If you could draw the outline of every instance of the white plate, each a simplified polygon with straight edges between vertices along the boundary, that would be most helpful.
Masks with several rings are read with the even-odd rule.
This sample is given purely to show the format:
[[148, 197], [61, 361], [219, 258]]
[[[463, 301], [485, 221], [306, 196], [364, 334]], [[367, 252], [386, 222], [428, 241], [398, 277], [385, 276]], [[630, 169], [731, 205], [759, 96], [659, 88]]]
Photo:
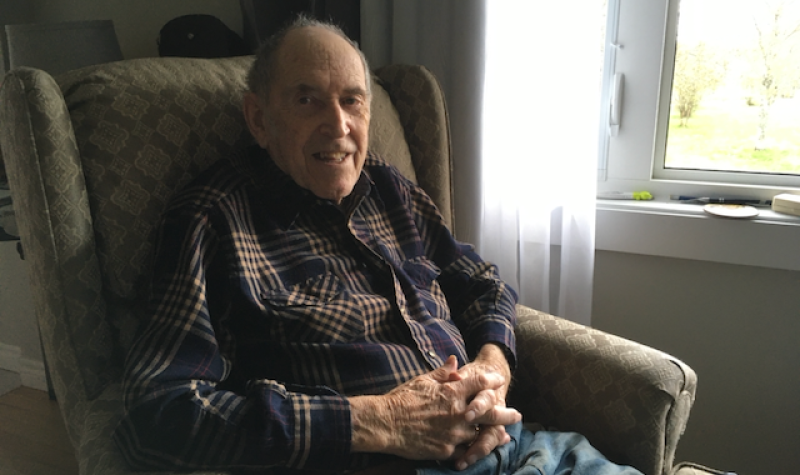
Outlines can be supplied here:
[[751, 218], [759, 215], [759, 210], [754, 207], [745, 205], [725, 204], [708, 204], [704, 206], [704, 211], [713, 215], [731, 218]]

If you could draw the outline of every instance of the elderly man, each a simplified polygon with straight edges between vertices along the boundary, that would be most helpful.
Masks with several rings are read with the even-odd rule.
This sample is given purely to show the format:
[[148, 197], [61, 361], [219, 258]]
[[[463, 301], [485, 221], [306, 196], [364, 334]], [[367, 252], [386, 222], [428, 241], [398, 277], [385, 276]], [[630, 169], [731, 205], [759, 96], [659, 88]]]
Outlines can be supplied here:
[[156, 253], [151, 318], [131, 350], [126, 369], [126, 415], [114, 436], [129, 461], [135, 467], [304, 470], [333, 473], [378, 466], [380, 472], [480, 468], [491, 452], [520, 445], [533, 435], [520, 429], [520, 413], [504, 405], [515, 357], [515, 294], [471, 248], [454, 240], [429, 197], [368, 149], [370, 85], [366, 60], [355, 45], [337, 28], [302, 18], [261, 47], [249, 76], [243, 111], [256, 144], [211, 167], [176, 197], [164, 216]]

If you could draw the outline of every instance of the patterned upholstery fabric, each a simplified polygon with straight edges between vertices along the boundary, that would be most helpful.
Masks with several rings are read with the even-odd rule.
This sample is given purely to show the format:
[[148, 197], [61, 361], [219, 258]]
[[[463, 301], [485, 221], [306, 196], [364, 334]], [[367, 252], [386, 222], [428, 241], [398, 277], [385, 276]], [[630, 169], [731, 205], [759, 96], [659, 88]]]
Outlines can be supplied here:
[[[369, 148], [382, 156], [388, 161], [393, 164], [408, 178], [417, 183], [417, 176], [408, 146], [404, 136], [402, 124], [397, 111], [385, 89], [377, 82], [377, 78], [373, 77], [371, 112], [371, 118], [369, 134], [370, 143]], [[443, 186], [437, 182], [437, 186]]]
[[[437, 80], [430, 71], [421, 66], [389, 65], [379, 69], [376, 73], [381, 83], [388, 92], [403, 124], [414, 124], [413, 127], [404, 127], [404, 133], [420, 185], [433, 199], [450, 228], [454, 230], [453, 191], [451, 183], [452, 169], [449, 128], [445, 99]], [[430, 157], [449, 157], [443, 160], [431, 160]]]
[[60, 382], [88, 398], [98, 395], [107, 383], [119, 376], [119, 361], [115, 356], [114, 346], [106, 319], [106, 305], [102, 294], [101, 273], [94, 245], [94, 237], [82, 165], [69, 116], [58, 86], [48, 74], [32, 69], [20, 69], [6, 77], [2, 87], [2, 147], [14, 199], [20, 218], [18, 223], [30, 266], [33, 296], [46, 351], [55, 355], [49, 362], [54, 374], [64, 371], [70, 377]]
[[[148, 265], [156, 222], [171, 194], [209, 164], [250, 139], [239, 110], [245, 72], [252, 58], [226, 59], [151, 58], [94, 66], [65, 74], [56, 81], [42, 71], [22, 68], [8, 73], [0, 91], [0, 143], [18, 213], [19, 226], [31, 272], [32, 292], [52, 381], [83, 474], [130, 473], [110, 437], [122, 411], [120, 384], [121, 362], [136, 326], [148, 279]], [[671, 470], [674, 452], [694, 396], [695, 374], [685, 365], [655, 350], [519, 306], [519, 368], [511, 396], [528, 420], [580, 431], [619, 462], [633, 464], [648, 473], [665, 474]], [[426, 188], [452, 225], [451, 166], [448, 125], [444, 99], [435, 78], [422, 67], [392, 65], [375, 72], [370, 146]]]
[[[240, 110], [243, 77], [249, 64], [247, 57], [231, 60], [212, 61], [191, 59], [163, 60], [137, 60], [97, 66], [68, 73], [57, 79], [72, 121], [80, 153], [94, 229], [95, 245], [107, 307], [108, 320], [122, 354], [127, 351], [137, 322], [136, 315], [146, 289], [148, 260], [158, 219], [173, 193], [199, 172], [232, 149], [250, 140]], [[203, 75], [188, 73], [202, 68]]]
[[675, 358], [645, 346], [522, 306], [518, 306], [518, 366], [524, 369], [516, 373], [509, 404], [521, 410], [525, 416], [545, 426], [583, 434], [603, 453], [613, 461], [634, 466], [647, 474], [666, 474], [671, 470], [679, 436], [683, 433], [696, 390], [696, 376], [693, 370]]

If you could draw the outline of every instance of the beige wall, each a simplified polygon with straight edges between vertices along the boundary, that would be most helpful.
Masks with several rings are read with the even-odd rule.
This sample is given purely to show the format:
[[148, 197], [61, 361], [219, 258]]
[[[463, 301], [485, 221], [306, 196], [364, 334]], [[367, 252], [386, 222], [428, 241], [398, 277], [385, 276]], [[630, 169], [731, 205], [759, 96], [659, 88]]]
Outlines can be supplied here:
[[679, 444], [678, 460], [689, 460], [744, 475], [797, 473], [800, 462], [800, 308], [800, 272], [598, 251], [596, 260], [593, 314], [593, 326], [655, 347], [679, 357], [698, 372], [698, 395], [685, 436]]

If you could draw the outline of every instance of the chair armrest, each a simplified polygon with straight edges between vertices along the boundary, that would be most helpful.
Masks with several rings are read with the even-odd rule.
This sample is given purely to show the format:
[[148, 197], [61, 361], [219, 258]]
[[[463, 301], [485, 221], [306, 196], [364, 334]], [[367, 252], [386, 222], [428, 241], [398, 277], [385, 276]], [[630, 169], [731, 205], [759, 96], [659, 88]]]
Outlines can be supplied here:
[[523, 306], [518, 306], [517, 341], [518, 363], [508, 403], [521, 410], [527, 422], [535, 422], [564, 431], [576, 431], [587, 437], [594, 446], [614, 462], [633, 466], [647, 474], [666, 474], [671, 470], [677, 443], [684, 430], [696, 392], [696, 374], [691, 368], [677, 359], [655, 349]]

